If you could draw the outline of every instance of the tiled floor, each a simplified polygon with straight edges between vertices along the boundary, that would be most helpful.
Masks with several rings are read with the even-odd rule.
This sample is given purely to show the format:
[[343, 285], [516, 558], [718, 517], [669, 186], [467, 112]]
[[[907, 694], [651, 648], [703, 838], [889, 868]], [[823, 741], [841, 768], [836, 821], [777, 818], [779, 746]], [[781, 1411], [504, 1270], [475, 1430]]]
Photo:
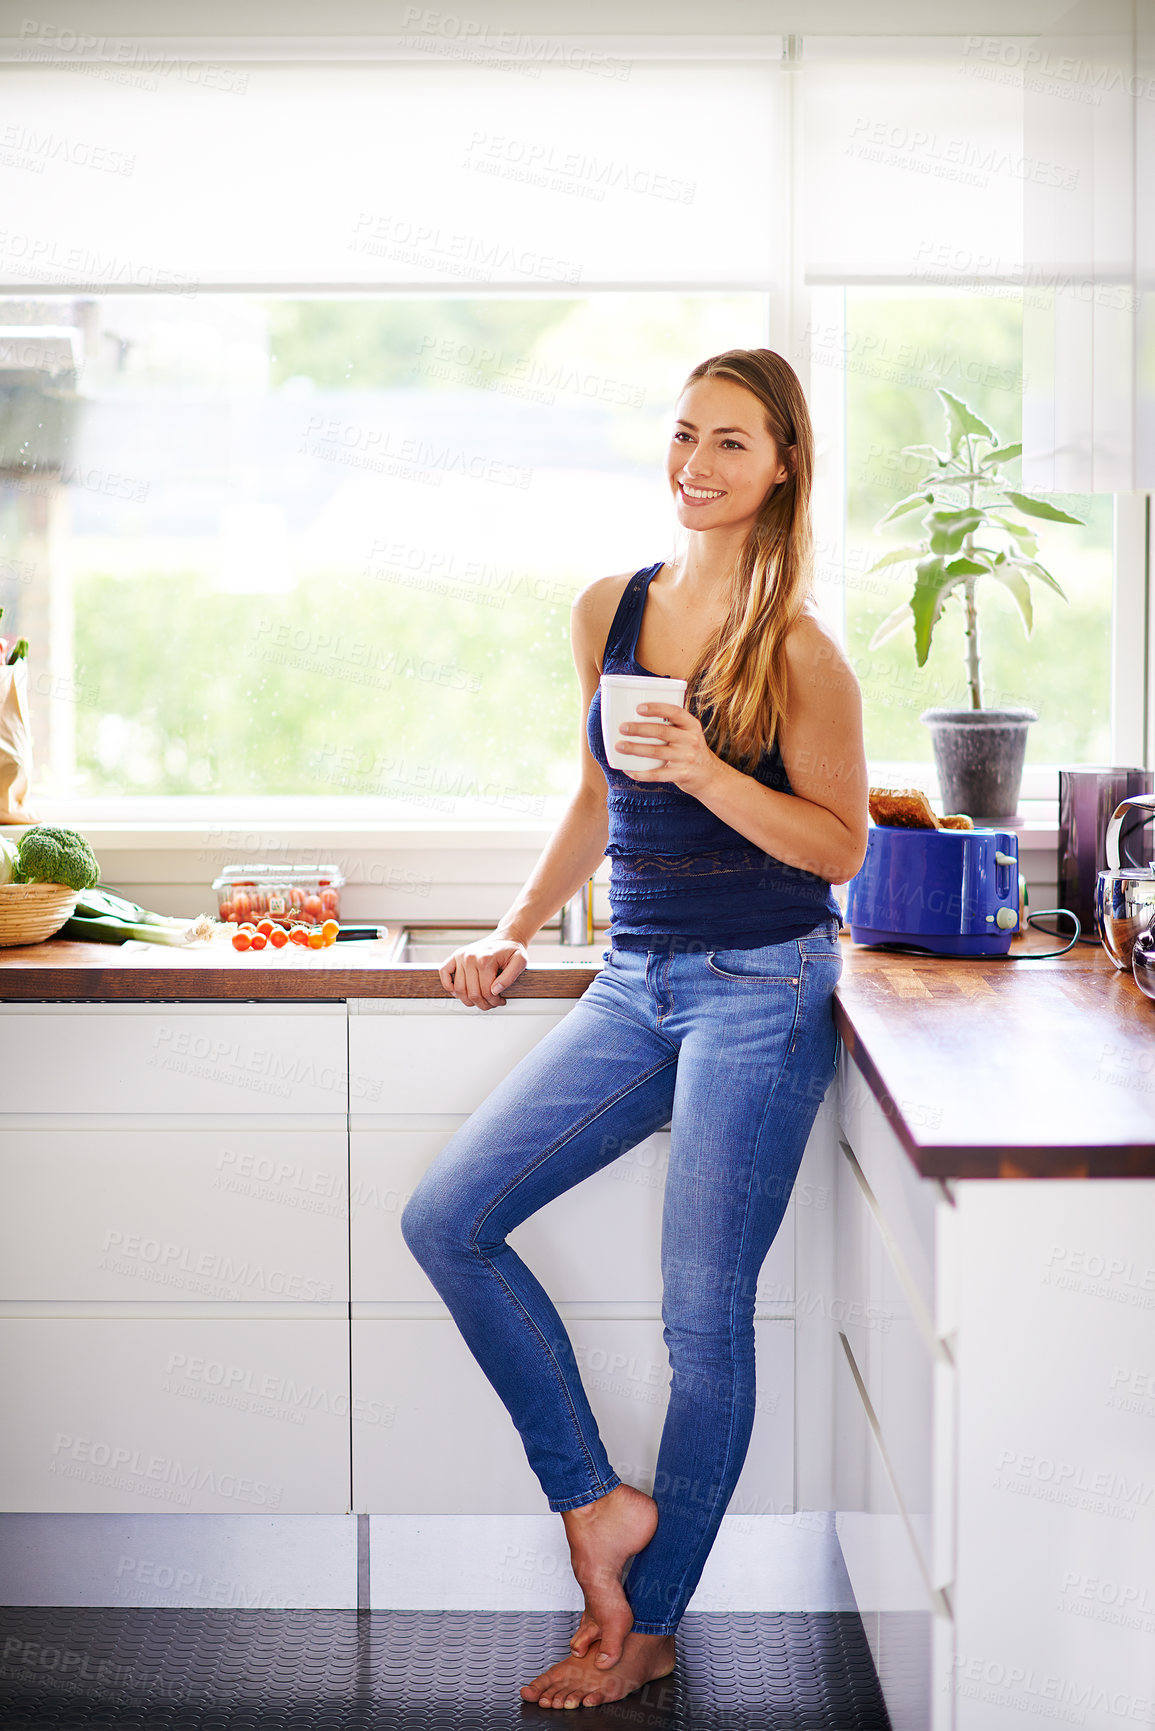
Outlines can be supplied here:
[[[107, 1731], [275, 1731], [353, 1731], [493, 1731], [557, 1722], [559, 1715], [521, 1703], [517, 1687], [563, 1650], [577, 1619], [571, 1612], [212, 1610], [17, 1608], [0, 1611], [0, 1722], [6, 1731], [100, 1727]], [[585, 1731], [855, 1731], [890, 1731], [862, 1626], [854, 1612], [688, 1614], [680, 1627], [678, 1666], [673, 1676], [610, 1708], [577, 1709]]]

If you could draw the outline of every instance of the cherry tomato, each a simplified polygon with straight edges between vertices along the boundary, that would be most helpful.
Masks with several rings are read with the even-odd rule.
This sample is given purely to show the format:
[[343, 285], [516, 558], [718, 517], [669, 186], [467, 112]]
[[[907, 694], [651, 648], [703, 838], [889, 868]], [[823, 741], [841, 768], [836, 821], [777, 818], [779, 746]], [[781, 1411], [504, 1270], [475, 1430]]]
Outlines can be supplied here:
[[315, 929], [307, 934], [307, 943], [308, 947], [313, 950], [318, 950], [324, 946], [324, 937], [320, 930]]
[[308, 938], [308, 928], [302, 925], [296, 925], [291, 928], [289, 935], [290, 941], [295, 944], [303, 946], [307, 944]]
[[233, 903], [227, 901], [219, 903], [218, 912], [218, 919], [223, 922], [232, 922], [234, 917]]
[[258, 922], [257, 927], [258, 931], [268, 937], [274, 929], [274, 922], [266, 916]]
[[258, 931], [250, 938], [250, 947], [254, 950], [262, 950], [267, 946], [268, 940], [264, 933]]
[[281, 949], [287, 945], [289, 941], [289, 933], [282, 927], [278, 926], [273, 929], [269, 936], [269, 942], [271, 946], [277, 949]]
[[328, 943], [334, 941], [340, 928], [338, 922], [333, 919], [328, 919], [323, 922], [321, 929]]
[[312, 920], [319, 921], [323, 910], [320, 895], [311, 892], [304, 899], [304, 912]]
[[236, 919], [241, 922], [246, 921], [250, 918], [252, 911], [252, 900], [247, 892], [241, 891], [234, 896], [232, 905]]
[[251, 939], [249, 933], [242, 931], [238, 931], [233, 936], [231, 941], [234, 948], [240, 951], [248, 950], [251, 945]]
[[332, 915], [337, 915], [339, 904], [338, 891], [328, 887], [321, 890], [320, 898], [323, 912]]

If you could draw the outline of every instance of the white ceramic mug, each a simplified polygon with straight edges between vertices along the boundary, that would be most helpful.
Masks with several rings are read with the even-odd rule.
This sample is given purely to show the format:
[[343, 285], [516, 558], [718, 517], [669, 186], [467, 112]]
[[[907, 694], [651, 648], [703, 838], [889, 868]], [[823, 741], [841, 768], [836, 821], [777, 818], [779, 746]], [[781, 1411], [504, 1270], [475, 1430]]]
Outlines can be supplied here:
[[[600, 709], [603, 744], [611, 767], [626, 771], [661, 766], [665, 760], [645, 754], [621, 751], [616, 744], [620, 725], [626, 721], [661, 722], [661, 716], [638, 714], [638, 705], [649, 702], [663, 702], [683, 707], [687, 685], [686, 679], [648, 675], [631, 675], [603, 674], [600, 681]], [[625, 738], [643, 742], [644, 736], [626, 734]]]

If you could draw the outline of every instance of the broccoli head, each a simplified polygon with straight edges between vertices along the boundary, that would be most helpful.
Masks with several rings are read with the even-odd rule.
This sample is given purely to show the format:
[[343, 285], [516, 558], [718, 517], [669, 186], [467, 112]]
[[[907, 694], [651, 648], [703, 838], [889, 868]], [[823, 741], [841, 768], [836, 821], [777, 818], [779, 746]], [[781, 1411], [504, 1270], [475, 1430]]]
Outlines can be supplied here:
[[76, 831], [38, 824], [27, 830], [19, 841], [14, 881], [20, 883], [46, 883], [59, 884], [79, 892], [95, 886], [100, 879], [100, 866], [86, 839]]

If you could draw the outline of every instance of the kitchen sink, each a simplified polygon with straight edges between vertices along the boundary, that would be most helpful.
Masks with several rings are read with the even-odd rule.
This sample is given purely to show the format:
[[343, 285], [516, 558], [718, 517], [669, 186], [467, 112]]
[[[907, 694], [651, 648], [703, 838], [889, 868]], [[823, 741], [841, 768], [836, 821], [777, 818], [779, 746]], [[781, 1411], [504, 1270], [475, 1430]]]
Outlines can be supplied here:
[[[439, 964], [456, 948], [487, 933], [491, 927], [448, 928], [411, 928], [406, 930], [395, 956], [396, 961], [403, 963]], [[562, 944], [547, 932], [531, 940], [529, 944], [529, 967], [556, 966], [566, 964], [601, 967], [604, 952], [609, 946], [609, 940], [603, 937], [591, 945]]]

